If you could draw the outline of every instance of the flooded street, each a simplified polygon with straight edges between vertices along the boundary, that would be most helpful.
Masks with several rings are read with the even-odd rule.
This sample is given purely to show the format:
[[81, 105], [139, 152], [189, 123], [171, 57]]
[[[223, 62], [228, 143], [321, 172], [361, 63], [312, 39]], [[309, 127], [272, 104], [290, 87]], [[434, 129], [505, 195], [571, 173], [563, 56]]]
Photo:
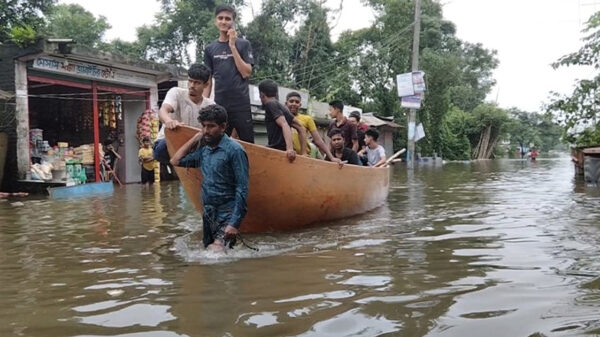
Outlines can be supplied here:
[[404, 168], [395, 168], [388, 203], [370, 213], [297, 232], [265, 235], [244, 235], [244, 240], [259, 252], [241, 246], [224, 259], [201, 250], [199, 215], [185, 199], [178, 182], [168, 182], [147, 190], [136, 184], [115, 190], [115, 196], [55, 202], [44, 198], [0, 200], [0, 336], [156, 336], [160, 337], [193, 336], [574, 336], [600, 334], [600, 190], [575, 179], [569, 157], [531, 162], [504, 160], [475, 163], [452, 163], [437, 167], [419, 167], [410, 177]]

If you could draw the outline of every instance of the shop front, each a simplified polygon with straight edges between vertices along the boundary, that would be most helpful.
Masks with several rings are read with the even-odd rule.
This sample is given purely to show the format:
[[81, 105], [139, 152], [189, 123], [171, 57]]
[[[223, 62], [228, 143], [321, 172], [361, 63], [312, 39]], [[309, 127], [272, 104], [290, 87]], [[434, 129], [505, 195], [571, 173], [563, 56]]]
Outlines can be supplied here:
[[30, 182], [58, 183], [67, 185], [89, 182], [97, 182], [111, 177], [105, 173], [112, 168], [103, 158], [109, 144], [121, 158], [113, 168], [122, 183], [134, 183], [140, 181], [140, 167], [137, 156], [140, 144], [137, 134], [137, 118], [148, 109], [153, 110], [155, 119], [159, 97], [159, 83], [162, 91], [165, 84], [184, 79], [182, 69], [143, 61], [134, 62], [90, 53], [72, 53], [57, 55], [45, 52], [15, 58], [15, 67], [17, 139], [16, 148], [19, 180]]

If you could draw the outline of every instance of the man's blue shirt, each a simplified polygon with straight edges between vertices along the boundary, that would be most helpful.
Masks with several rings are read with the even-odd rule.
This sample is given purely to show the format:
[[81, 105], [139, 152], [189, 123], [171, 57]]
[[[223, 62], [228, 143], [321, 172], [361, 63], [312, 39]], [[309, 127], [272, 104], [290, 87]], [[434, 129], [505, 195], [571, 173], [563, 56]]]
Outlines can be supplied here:
[[228, 224], [238, 228], [247, 210], [247, 205], [249, 170], [249, 166], [246, 153], [242, 146], [224, 134], [217, 147], [202, 146], [182, 158], [178, 165], [182, 167], [200, 167], [203, 176], [202, 185], [202, 200], [204, 205], [216, 207], [220, 211], [232, 212]]

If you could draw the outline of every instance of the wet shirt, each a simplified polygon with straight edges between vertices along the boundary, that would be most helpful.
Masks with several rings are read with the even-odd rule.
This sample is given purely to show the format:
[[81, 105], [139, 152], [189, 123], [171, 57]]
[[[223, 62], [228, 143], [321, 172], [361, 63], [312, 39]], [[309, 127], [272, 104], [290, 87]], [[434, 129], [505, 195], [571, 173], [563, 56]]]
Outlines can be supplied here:
[[284, 117], [290, 127], [292, 126], [294, 116], [292, 114], [285, 106], [276, 100], [272, 100], [263, 104], [263, 107], [265, 111], [265, 123], [267, 131], [268, 147], [284, 151], [286, 150], [286, 144], [281, 127], [274, 121], [281, 116], [285, 116]]
[[200, 167], [203, 176], [202, 183], [202, 200], [204, 205], [214, 207], [220, 212], [231, 213], [228, 224], [238, 228], [247, 210], [249, 167], [247, 156], [245, 151], [241, 145], [224, 134], [217, 147], [202, 146], [182, 158], [178, 165], [182, 167]]
[[[236, 67], [232, 52], [228, 42], [221, 42], [216, 40], [204, 48], [204, 63], [211, 69], [215, 81], [214, 94], [215, 101], [226, 109], [228, 113], [235, 112], [250, 112], [250, 101], [248, 85], [250, 79], [243, 77]], [[242, 59], [247, 63], [253, 65], [254, 61], [250, 42], [241, 38], [237, 38], [235, 45]]]
[[330, 132], [334, 129], [340, 129], [343, 134], [345, 143], [344, 144], [345, 147], [352, 149], [353, 145], [353, 140], [357, 140], [358, 138], [356, 125], [351, 124], [345, 116], [341, 125], [337, 125], [337, 120], [334, 119], [328, 126], [327, 133], [328, 137], [330, 137]]

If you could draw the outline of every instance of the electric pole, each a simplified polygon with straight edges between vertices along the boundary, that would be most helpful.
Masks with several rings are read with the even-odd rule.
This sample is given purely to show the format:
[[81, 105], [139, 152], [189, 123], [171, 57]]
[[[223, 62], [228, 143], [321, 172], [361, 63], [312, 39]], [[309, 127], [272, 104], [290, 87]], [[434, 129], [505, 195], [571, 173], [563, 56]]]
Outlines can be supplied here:
[[[421, 1], [422, 0], [415, 0], [414, 27], [412, 53], [412, 71], [414, 72], [419, 71], [419, 56], [420, 34]], [[409, 169], [414, 169], [415, 138], [416, 128], [416, 109], [411, 108], [409, 112], [408, 121], [407, 160], [408, 158], [407, 167]]]

